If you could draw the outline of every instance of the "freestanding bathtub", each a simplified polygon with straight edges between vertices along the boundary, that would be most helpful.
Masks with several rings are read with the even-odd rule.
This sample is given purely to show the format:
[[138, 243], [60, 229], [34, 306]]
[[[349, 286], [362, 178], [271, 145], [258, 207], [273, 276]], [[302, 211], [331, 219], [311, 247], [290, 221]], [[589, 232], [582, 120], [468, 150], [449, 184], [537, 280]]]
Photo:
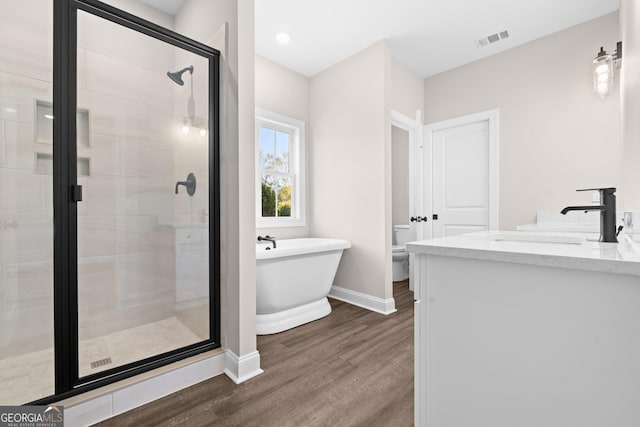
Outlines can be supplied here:
[[327, 299], [344, 249], [350, 248], [350, 242], [345, 240], [320, 238], [302, 238], [277, 240], [277, 249], [269, 249], [271, 244], [256, 244], [256, 269], [257, 335], [264, 335], [277, 333], [321, 318], [331, 313], [331, 307]]

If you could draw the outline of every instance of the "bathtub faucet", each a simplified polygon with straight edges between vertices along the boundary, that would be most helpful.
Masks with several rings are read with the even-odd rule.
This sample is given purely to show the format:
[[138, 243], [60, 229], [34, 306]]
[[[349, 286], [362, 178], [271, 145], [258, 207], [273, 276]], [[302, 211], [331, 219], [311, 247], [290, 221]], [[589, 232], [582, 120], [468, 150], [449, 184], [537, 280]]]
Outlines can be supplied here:
[[276, 249], [276, 238], [268, 235], [264, 236], [258, 236], [257, 239], [259, 241], [268, 241], [272, 243], [273, 245], [273, 249]]

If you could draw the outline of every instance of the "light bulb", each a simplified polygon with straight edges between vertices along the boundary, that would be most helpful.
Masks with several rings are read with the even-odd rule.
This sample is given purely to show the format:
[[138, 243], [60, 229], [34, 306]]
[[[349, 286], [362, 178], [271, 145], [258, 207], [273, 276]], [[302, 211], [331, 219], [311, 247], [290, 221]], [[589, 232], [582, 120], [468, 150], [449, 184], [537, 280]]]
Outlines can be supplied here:
[[606, 82], [602, 82], [597, 85], [597, 89], [598, 93], [603, 94], [607, 93], [609, 91], [609, 87], [608, 82], [604, 81]]
[[614, 72], [612, 56], [607, 54], [602, 47], [597, 56], [593, 61], [593, 90], [602, 98], [604, 98], [611, 94], [613, 86]]

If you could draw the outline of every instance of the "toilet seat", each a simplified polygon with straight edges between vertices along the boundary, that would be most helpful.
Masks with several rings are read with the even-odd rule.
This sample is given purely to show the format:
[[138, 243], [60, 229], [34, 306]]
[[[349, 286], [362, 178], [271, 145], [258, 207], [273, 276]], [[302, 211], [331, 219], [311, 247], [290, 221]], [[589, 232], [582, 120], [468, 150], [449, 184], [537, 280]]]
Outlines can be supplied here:
[[392, 252], [395, 253], [401, 252], [405, 252], [405, 246], [403, 245], [393, 245], [392, 248]]

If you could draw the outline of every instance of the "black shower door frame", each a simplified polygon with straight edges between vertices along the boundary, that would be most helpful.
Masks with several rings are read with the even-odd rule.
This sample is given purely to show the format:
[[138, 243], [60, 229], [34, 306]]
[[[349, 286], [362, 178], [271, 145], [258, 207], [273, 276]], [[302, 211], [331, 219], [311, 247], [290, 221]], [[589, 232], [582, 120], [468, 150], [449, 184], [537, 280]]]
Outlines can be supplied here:
[[[55, 119], [53, 125], [54, 283], [54, 342], [55, 364], [55, 395], [39, 399], [31, 404], [46, 404], [54, 402], [220, 347], [220, 179], [219, 175], [220, 75], [220, 52], [216, 49], [96, 0], [54, 0], [53, 75], [53, 111]], [[76, 109], [77, 105], [77, 10], [88, 13], [207, 58], [209, 65], [209, 116], [210, 129], [208, 133], [209, 199], [209, 339], [184, 347], [84, 377], [79, 377], [78, 294], [78, 254], [77, 205], [82, 191], [77, 182]]]

